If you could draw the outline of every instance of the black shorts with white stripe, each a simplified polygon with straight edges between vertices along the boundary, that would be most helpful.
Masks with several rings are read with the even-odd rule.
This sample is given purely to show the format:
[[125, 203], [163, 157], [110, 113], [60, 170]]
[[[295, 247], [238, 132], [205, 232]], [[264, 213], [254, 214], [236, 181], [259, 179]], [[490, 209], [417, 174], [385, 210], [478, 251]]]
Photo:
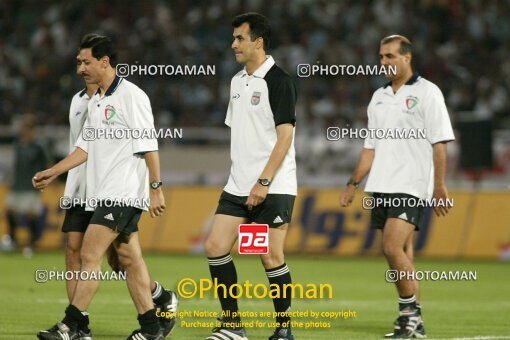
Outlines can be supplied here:
[[141, 209], [133, 207], [114, 206], [112, 207], [101, 206], [96, 208], [89, 224], [96, 224], [105, 226], [123, 235], [128, 236], [132, 233], [138, 231], [138, 222], [140, 219], [142, 213]]
[[383, 193], [373, 193], [374, 202], [381, 201], [389, 202], [389, 204], [384, 204], [376, 205], [371, 211], [371, 229], [384, 229], [384, 227], [388, 218], [396, 218], [401, 219], [415, 226], [415, 231], [419, 230], [420, 225], [423, 219], [425, 208], [417, 206], [411, 206], [405, 203], [407, 201], [419, 201], [419, 198], [411, 195], [400, 193], [391, 194]]
[[279, 194], [268, 194], [265, 199], [261, 204], [254, 206], [252, 210], [248, 210], [246, 203], [248, 196], [237, 196], [223, 191], [215, 214], [222, 214], [226, 215], [246, 218], [248, 223], [268, 224], [270, 228], [275, 228], [290, 222], [292, 215], [295, 198], [293, 195]]

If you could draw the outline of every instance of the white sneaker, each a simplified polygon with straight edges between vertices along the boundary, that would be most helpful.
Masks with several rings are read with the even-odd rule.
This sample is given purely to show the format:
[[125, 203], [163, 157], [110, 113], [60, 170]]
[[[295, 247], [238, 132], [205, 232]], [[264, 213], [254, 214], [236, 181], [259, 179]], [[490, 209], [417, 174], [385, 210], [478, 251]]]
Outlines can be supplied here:
[[22, 253], [24, 257], [29, 259], [33, 257], [34, 253], [33, 249], [30, 247], [27, 247], [23, 248], [23, 249]]

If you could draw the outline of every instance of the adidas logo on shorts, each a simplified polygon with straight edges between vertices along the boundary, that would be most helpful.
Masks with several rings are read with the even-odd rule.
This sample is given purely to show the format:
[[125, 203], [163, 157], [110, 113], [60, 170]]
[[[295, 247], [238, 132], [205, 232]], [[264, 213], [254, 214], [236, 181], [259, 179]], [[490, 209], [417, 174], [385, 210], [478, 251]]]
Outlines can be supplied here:
[[112, 221], [114, 221], [114, 218], [112, 213], [110, 213], [106, 215], [105, 214], [104, 219], [106, 219]]
[[280, 216], [278, 216], [274, 219], [273, 223], [283, 223], [283, 221]]

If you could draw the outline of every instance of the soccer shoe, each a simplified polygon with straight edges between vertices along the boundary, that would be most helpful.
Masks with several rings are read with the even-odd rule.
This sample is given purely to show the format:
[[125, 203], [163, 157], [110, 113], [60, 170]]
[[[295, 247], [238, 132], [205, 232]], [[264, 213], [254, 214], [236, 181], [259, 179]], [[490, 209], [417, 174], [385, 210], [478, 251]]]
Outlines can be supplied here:
[[[163, 312], [163, 313], [167, 312], [176, 313], [178, 305], [178, 298], [176, 293], [172, 291], [168, 290], [167, 291], [170, 295], [170, 299], [163, 304], [155, 306], [158, 315]], [[159, 321], [163, 334], [165, 338], [171, 333], [174, 328], [176, 324], [176, 316], [168, 318], [164, 317], [158, 317]]]
[[[423, 321], [422, 319], [421, 321], [416, 328], [414, 335], [413, 333], [413, 338], [425, 338], [427, 337], [426, 334]], [[385, 338], [393, 338], [394, 332], [389, 333], [385, 334]], [[394, 322], [395, 326], [399, 325], [398, 324], [397, 321]]]
[[140, 329], [136, 329], [138, 330], [133, 331], [131, 335], [126, 339], [129, 340], [164, 340], [164, 337], [161, 329], [159, 330], [157, 334], [153, 335], [145, 333], [142, 333]]
[[10, 236], [6, 234], [5, 236], [4, 234], [0, 242], [0, 249], [5, 252], [11, 252], [15, 250], [16, 248], [16, 243], [12, 240]]
[[[391, 332], [386, 334], [383, 336], [386, 338], [392, 338], [394, 334], [394, 332]], [[397, 318], [394, 323], [394, 330], [398, 325], [398, 318]]]
[[402, 315], [398, 317], [395, 323], [394, 333], [389, 333], [385, 335], [385, 338], [393, 338], [406, 339], [411, 338], [418, 337], [422, 334], [417, 333], [416, 331], [419, 324], [422, 323], [421, 317], [417, 314], [407, 316], [409, 315]]
[[28, 259], [32, 258], [34, 255], [34, 251], [32, 247], [24, 247], [22, 251], [23, 256]]
[[291, 332], [291, 328], [289, 327], [285, 328], [277, 328], [274, 333], [274, 334], [269, 337], [268, 340], [294, 340], [294, 337]]
[[416, 338], [425, 338], [427, 337], [426, 334], [423, 321], [417, 327], [414, 336]]
[[221, 327], [216, 327], [212, 329], [213, 334], [206, 338], [206, 340], [223, 340], [227, 339], [232, 340], [248, 340], [245, 328], [240, 328], [236, 329], [219, 326]]
[[59, 321], [56, 325], [49, 329], [38, 332], [37, 335], [38, 339], [45, 340], [76, 340], [80, 339], [78, 331], [73, 331], [65, 324]]
[[88, 331], [90, 332], [86, 332], [82, 330], [78, 330], [78, 340], [93, 340], [92, 334], [90, 330]]

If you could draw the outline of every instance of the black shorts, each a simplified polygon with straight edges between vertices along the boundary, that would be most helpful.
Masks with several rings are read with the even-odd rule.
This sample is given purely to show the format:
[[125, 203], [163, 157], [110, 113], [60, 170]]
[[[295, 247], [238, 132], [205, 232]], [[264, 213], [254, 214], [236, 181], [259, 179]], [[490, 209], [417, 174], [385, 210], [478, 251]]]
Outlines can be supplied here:
[[84, 206], [74, 206], [66, 210], [63, 224], [62, 228], [62, 232], [76, 232], [85, 233], [86, 230], [89, 224], [94, 212], [92, 211], [86, 211]]
[[[76, 232], [85, 233], [89, 224], [91, 223], [105, 225], [115, 230], [115, 226], [110, 219], [106, 221], [112, 225], [107, 225], [97, 218], [94, 220], [100, 222], [92, 222], [92, 218], [97, 210], [95, 211], [86, 211], [84, 206], [75, 206], [66, 210], [66, 211], [62, 228], [62, 232]], [[130, 223], [135, 225], [128, 226], [129, 233], [138, 231], [138, 227], [137, 224], [140, 217], [139, 215], [137, 219], [133, 219]], [[107, 215], [109, 213], [105, 213], [103, 217]], [[129, 207], [127, 208], [136, 209]], [[126, 209], [125, 207], [122, 209]], [[140, 213], [141, 216], [141, 210]]]
[[296, 196], [284, 194], [268, 194], [266, 198], [261, 204], [254, 206], [252, 210], [248, 210], [246, 203], [248, 196], [237, 196], [223, 191], [220, 198], [216, 214], [222, 214], [226, 215], [246, 218], [249, 223], [268, 224], [270, 228], [275, 228], [287, 223], [290, 223], [295, 199]]
[[118, 233], [128, 236], [132, 233], [138, 231], [138, 222], [143, 211], [138, 208], [127, 206], [111, 206], [113, 207], [97, 206], [93, 214], [89, 224], [96, 224], [105, 226], [113, 230]]
[[[375, 204], [372, 210], [371, 217], [371, 228], [378, 229], [383, 229], [388, 218], [399, 218], [415, 226], [415, 230], [418, 230], [424, 215], [424, 207], [417, 207], [412, 204], [410, 206], [405, 202], [410, 200], [414, 202], [418, 201], [420, 199], [411, 195], [400, 193], [385, 194], [383, 193], [373, 193], [374, 203]], [[382, 204], [377, 204], [377, 199], [383, 200]]]

